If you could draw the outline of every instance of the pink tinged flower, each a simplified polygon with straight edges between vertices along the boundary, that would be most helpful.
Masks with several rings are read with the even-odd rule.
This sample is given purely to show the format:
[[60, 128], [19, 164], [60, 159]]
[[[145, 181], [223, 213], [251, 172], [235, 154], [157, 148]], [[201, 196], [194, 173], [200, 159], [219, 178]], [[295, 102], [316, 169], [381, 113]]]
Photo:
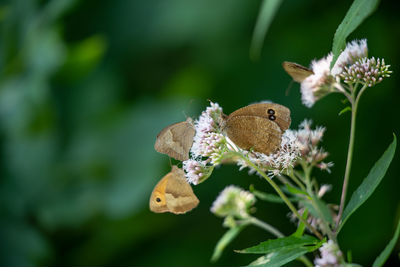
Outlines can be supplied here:
[[211, 174], [213, 169], [212, 166], [207, 166], [207, 163], [204, 161], [190, 159], [183, 162], [183, 170], [185, 171], [187, 180], [190, 183], [196, 185], [206, 180]]
[[195, 121], [195, 127], [196, 133], [193, 140], [193, 144], [191, 150], [191, 154], [193, 158], [201, 158], [206, 157], [210, 158], [210, 162], [214, 165], [219, 164], [221, 160], [226, 147], [226, 143], [225, 138], [220, 132], [220, 124], [222, 120], [222, 108], [216, 103], [210, 102], [210, 106], [204, 111], [202, 113], [198, 120]]
[[389, 77], [392, 72], [389, 69], [390, 65], [386, 65], [383, 59], [376, 59], [373, 57], [369, 59], [367, 58], [358, 59], [355, 63], [348, 67], [345, 67], [343, 71], [340, 76], [344, 81], [346, 83], [351, 84], [356, 83], [360, 83], [371, 87], [383, 80], [383, 78]]
[[318, 192], [318, 197], [321, 198], [325, 195], [325, 193], [331, 190], [332, 188], [332, 186], [327, 184], [325, 184], [321, 186]]
[[324, 171], [328, 171], [326, 172], [331, 173], [331, 167], [335, 166], [334, 165], [334, 163], [332, 162], [324, 163], [326, 162], [319, 162], [321, 163], [317, 164], [317, 166], [320, 170]]
[[345, 68], [346, 67], [353, 64], [355, 62], [359, 59], [366, 57], [367, 57], [368, 53], [367, 40], [365, 39], [361, 39], [363, 40], [355, 40], [349, 43], [347, 43], [346, 47], [342, 53], [340, 54], [331, 71], [332, 76], [336, 76], [342, 73]]

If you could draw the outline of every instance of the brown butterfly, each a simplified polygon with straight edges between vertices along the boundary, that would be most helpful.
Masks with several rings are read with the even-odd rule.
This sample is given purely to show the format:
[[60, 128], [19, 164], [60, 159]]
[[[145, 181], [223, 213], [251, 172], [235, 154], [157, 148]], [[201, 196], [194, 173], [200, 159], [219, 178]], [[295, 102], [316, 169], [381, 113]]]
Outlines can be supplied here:
[[194, 193], [191, 187], [186, 180], [184, 171], [176, 166], [172, 166], [172, 170], [159, 181], [153, 190], [151, 195], [149, 204], [150, 210], [157, 213], [170, 212], [176, 214], [182, 214], [187, 212], [191, 210], [196, 207], [199, 203], [198, 199]]
[[289, 128], [291, 121], [289, 109], [281, 105], [272, 103], [257, 103], [238, 109], [229, 115], [224, 122], [223, 129], [231, 140], [238, 146], [243, 149], [249, 150], [252, 149], [257, 152], [260, 152], [268, 155], [275, 152], [280, 147], [283, 132]]
[[189, 152], [191, 147], [193, 143], [193, 139], [195, 132], [192, 119], [190, 117], [185, 121], [181, 122], [170, 125], [166, 127], [157, 135], [155, 145], [154, 144], [155, 150], [161, 153], [169, 155], [171, 157], [181, 161], [189, 160]]
[[295, 81], [300, 83], [304, 81], [306, 78], [315, 73], [310, 69], [308, 68], [303, 66], [296, 63], [286, 61], [282, 63], [282, 65], [284, 69], [293, 79]]

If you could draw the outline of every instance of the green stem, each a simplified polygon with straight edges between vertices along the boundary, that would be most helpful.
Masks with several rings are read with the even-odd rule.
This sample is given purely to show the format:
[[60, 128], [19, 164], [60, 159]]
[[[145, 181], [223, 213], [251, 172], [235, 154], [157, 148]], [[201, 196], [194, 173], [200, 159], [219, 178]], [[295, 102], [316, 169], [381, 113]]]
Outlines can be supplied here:
[[[342, 189], [341, 199], [340, 204], [338, 216], [336, 222], [335, 232], [336, 231], [337, 231], [343, 212], [346, 199], [347, 191], [349, 180], [351, 168], [353, 154], [354, 146], [356, 119], [357, 110], [359, 101], [361, 96], [367, 87], [368, 86], [364, 85], [359, 92], [354, 102], [352, 102], [352, 108], [351, 125], [350, 132], [349, 143], [345, 173]], [[352, 92], [352, 98], [354, 99], [357, 90], [354, 89]]]
[[[259, 227], [269, 232], [279, 238], [285, 237], [279, 230], [265, 222], [262, 221], [254, 217], [250, 217], [250, 218], [248, 221], [254, 225]], [[308, 267], [313, 267], [313, 265], [306, 256], [301, 256], [301, 257], [297, 259], [302, 262], [303, 262], [304, 265]]]
[[267, 181], [274, 189], [286, 204], [289, 208], [295, 215], [297, 217], [305, 224], [308, 229], [310, 229], [321, 241], [324, 237], [313, 227], [304, 219], [302, 217], [298, 212], [297, 210], [275, 182], [252, 162], [247, 158], [243, 155], [239, 154], [247, 163], [250, 166], [256, 170], [263, 178], [267, 180]]
[[312, 205], [318, 213], [318, 214], [321, 219], [322, 225], [325, 231], [329, 238], [330, 239], [336, 242], [336, 238], [331, 229], [328, 223], [323, 218], [322, 212], [317, 204], [314, 199], [315, 198], [317, 197], [314, 193], [312, 189], [311, 174], [311, 173], [313, 166], [307, 166], [306, 164], [302, 164], [303, 169], [305, 174], [305, 180], [307, 191], [310, 197], [310, 200]]
[[275, 236], [279, 238], [284, 237], [284, 235], [278, 230], [274, 227], [269, 224], [258, 219], [254, 217], [250, 217], [249, 222], [269, 232]]
[[293, 169], [289, 174], [289, 176], [302, 190], [306, 192], [306, 189], [303, 184], [296, 176], [293, 171]]

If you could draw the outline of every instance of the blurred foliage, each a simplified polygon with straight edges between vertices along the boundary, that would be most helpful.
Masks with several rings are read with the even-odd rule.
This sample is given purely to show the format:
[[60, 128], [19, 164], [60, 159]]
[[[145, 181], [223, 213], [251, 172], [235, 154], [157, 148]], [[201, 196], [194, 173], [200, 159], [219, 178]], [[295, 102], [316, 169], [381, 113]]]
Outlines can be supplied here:
[[[226, 113], [252, 102], [268, 99], [291, 107], [294, 128], [306, 117], [328, 128], [324, 144], [336, 164], [330, 177], [318, 172], [322, 183], [332, 183], [335, 189], [327, 196], [331, 202], [338, 202], [347, 146], [349, 114], [337, 115], [343, 107], [340, 96], [327, 96], [311, 110], [301, 105], [297, 84], [290, 87], [290, 78], [281, 69], [281, 62], [288, 60], [305, 64], [329, 52], [334, 32], [348, 9], [349, 1], [322, 2], [314, 0], [284, 1], [270, 26], [259, 62], [249, 60], [249, 45], [261, 2], [232, 0], [212, 1], [160, 0], [144, 1], [14, 0], [0, 2], [0, 266], [208, 266], [215, 243], [225, 231], [220, 220], [209, 213], [209, 207], [219, 191], [227, 184], [237, 184], [247, 189], [252, 182], [259, 189], [271, 192], [261, 180], [238, 171], [235, 166], [225, 166], [215, 171], [212, 178], [194, 189], [201, 202], [198, 208], [186, 215], [152, 214], [148, 209], [148, 199], [153, 186], [169, 169], [169, 158], [155, 152], [153, 148], [156, 134], [165, 126], [199, 114], [209, 99], [219, 103]], [[393, 76], [365, 94], [360, 107], [350, 192], [356, 188], [392, 138], [392, 132], [400, 133], [398, 90], [400, 23], [394, 2], [383, 1], [376, 12], [348, 39], [368, 37], [370, 55], [382, 57], [393, 66]], [[369, 201], [354, 214], [343, 229], [339, 240], [343, 249], [352, 249], [353, 261], [369, 266], [391, 238], [400, 209], [398, 195], [400, 168], [397, 154], [387, 176]], [[268, 237], [262, 230], [250, 228], [243, 231], [214, 266], [239, 266], [251, 261], [254, 257], [235, 254], [230, 250], [254, 245]], [[293, 226], [287, 219], [288, 210], [279, 204], [266, 204], [259, 201], [256, 215], [287, 233], [293, 232]], [[391, 262], [398, 262], [397, 256], [391, 256]]]

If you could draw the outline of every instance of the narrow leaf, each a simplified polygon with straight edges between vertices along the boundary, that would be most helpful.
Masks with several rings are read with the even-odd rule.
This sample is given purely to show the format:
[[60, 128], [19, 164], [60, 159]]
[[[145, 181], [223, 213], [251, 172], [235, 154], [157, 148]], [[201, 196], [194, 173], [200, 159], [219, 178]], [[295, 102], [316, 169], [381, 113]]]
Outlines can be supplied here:
[[317, 217], [323, 217], [323, 219], [331, 224], [333, 224], [333, 220], [331, 212], [329, 208], [325, 202], [317, 197], [313, 196], [313, 199], [317, 206], [318, 212], [321, 215]]
[[354, 0], [354, 1], [341, 23], [338, 27], [335, 33], [332, 46], [333, 58], [331, 64], [331, 68], [333, 67], [337, 59], [341, 52], [344, 48], [346, 43], [346, 39], [366, 18], [373, 13], [377, 6], [380, 0]]
[[338, 231], [339, 232], [345, 223], [348, 219], [371, 195], [377, 187], [385, 175], [388, 168], [394, 156], [396, 148], [397, 140], [394, 134], [394, 139], [387, 149], [381, 157], [375, 164], [370, 171], [368, 175], [357, 189], [353, 194], [350, 200], [343, 213], [343, 215]]
[[348, 106], [344, 108], [339, 112], [338, 116], [339, 115], [340, 116], [341, 115], [352, 110], [350, 106]]
[[[304, 233], [306, 227], [304, 222], [300, 220], [299, 225], [295, 233], [293, 233], [293, 236], [297, 237], [301, 237]], [[307, 219], [308, 213], [308, 209], [306, 208], [303, 213], [301, 217], [302, 217], [305, 222]]]
[[259, 254], [264, 254], [275, 251], [279, 249], [291, 249], [318, 244], [319, 240], [312, 236], [306, 235], [305, 236], [299, 237], [292, 236], [275, 239], [273, 239], [263, 242], [258, 245], [248, 248], [234, 252], [242, 253]]
[[256, 60], [258, 59], [261, 53], [263, 42], [264, 44], [265, 37], [269, 27], [279, 7], [283, 0], [263, 0], [257, 20], [254, 30], [250, 50], [250, 55], [251, 59]]
[[299, 194], [304, 195], [308, 195], [307, 193], [299, 189], [288, 184], [285, 184], [286, 187], [289, 192], [294, 195]]
[[373, 264], [373, 267], [381, 267], [385, 263], [393, 249], [399, 237], [400, 231], [400, 217], [399, 219], [395, 233], [393, 237], [385, 248], [381, 253], [376, 259]]
[[[255, 196], [261, 200], [262, 200], [274, 203], [284, 203], [284, 201], [278, 196], [274, 194], [267, 193], [260, 191], [256, 190], [252, 184], [250, 187], [250, 192], [255, 195]], [[293, 202], [299, 200], [296, 198], [289, 198], [289, 200]]]
[[233, 241], [236, 237], [248, 224], [243, 224], [229, 229], [220, 239], [216, 245], [212, 256], [210, 261], [214, 262], [218, 260], [222, 254], [222, 253], [228, 244]]
[[302, 247], [298, 247], [300, 248], [290, 249], [284, 249], [276, 251], [269, 253], [266, 255], [259, 258], [255, 261], [251, 263], [247, 266], [256, 266], [260, 267], [264, 266], [269, 267], [279, 267], [300, 257], [308, 252], [310, 252], [308, 248]]

